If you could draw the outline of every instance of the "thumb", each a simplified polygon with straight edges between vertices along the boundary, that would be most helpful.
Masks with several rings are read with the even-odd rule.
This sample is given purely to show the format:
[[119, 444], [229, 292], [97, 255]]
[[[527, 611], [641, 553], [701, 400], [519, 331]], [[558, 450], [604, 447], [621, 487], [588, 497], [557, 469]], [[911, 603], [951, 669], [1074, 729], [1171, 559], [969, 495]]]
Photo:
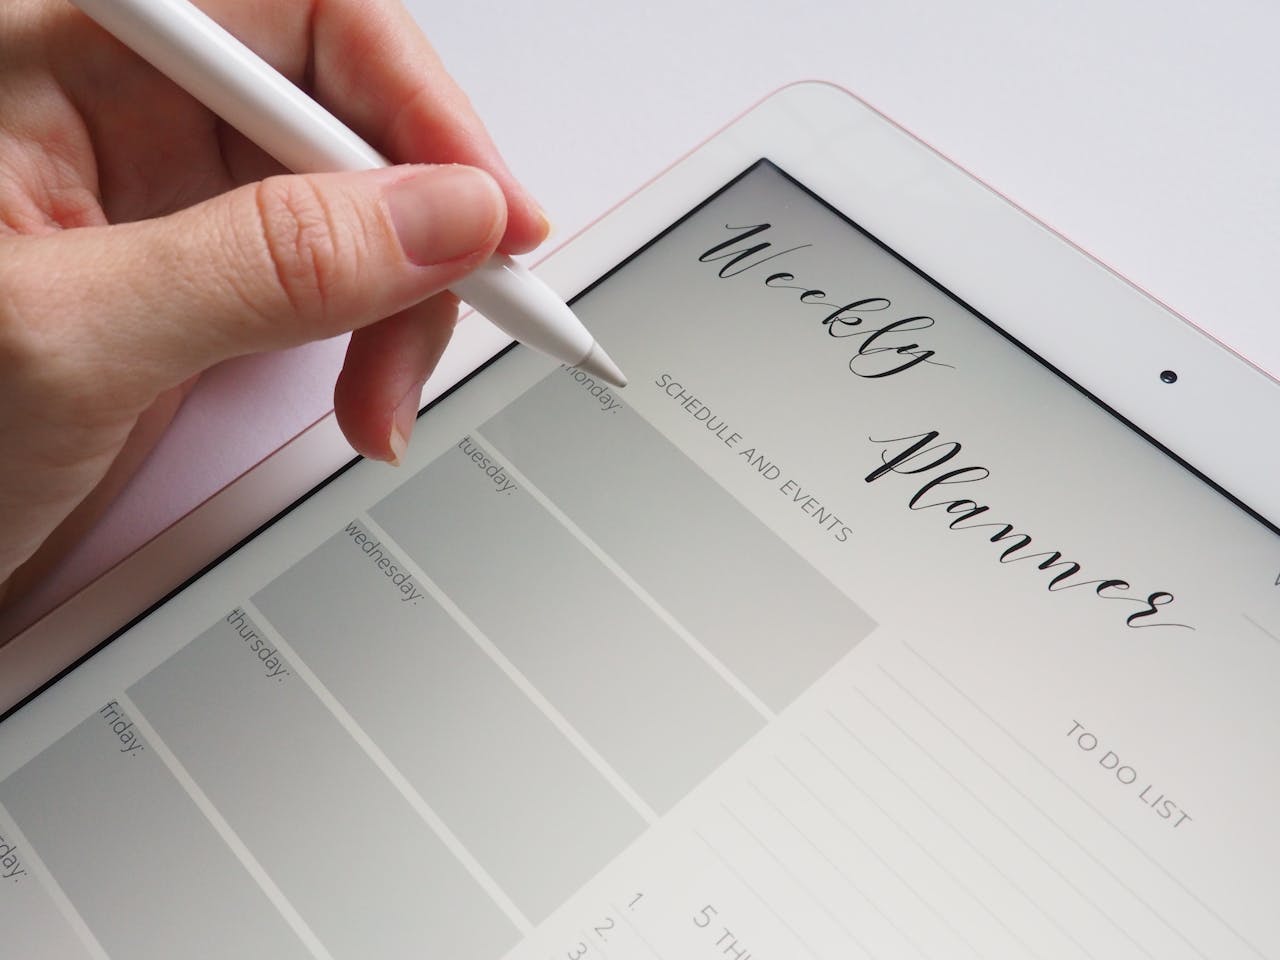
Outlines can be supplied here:
[[20, 317], [38, 320], [42, 341], [64, 358], [89, 363], [118, 389], [137, 389], [143, 400], [230, 356], [291, 346], [360, 328], [416, 304], [461, 278], [489, 258], [505, 230], [506, 208], [500, 188], [486, 172], [466, 166], [409, 166], [357, 173], [272, 177], [163, 218], [115, 226], [74, 229], [12, 243], [1, 283]]

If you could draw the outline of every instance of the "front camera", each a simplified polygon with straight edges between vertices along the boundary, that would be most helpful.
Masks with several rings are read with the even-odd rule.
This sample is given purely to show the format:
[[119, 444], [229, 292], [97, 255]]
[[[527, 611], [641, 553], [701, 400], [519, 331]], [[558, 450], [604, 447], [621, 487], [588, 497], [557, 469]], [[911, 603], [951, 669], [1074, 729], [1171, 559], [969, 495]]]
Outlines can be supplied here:
[[1178, 378], [1178, 374], [1172, 370], [1166, 369], [1160, 373], [1160, 379], [1166, 384], [1173, 384], [1177, 382]]

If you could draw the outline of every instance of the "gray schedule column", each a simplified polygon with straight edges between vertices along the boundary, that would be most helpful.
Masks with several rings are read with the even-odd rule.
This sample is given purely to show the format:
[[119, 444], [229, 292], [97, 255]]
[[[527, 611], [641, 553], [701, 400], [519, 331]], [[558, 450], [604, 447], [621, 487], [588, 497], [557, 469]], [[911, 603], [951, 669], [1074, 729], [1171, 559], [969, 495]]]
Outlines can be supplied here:
[[109, 714], [92, 716], [1, 784], [0, 800], [108, 954], [114, 958], [189, 958], [264, 957], [301, 960], [311, 957], [237, 859], [131, 723], [122, 732], [135, 738], [126, 742], [114, 728], [130, 722]]
[[0, 812], [0, 955], [15, 958], [57, 958], [61, 960], [91, 960], [91, 956], [55, 903], [36, 870], [28, 851], [3, 824], [3, 816]]
[[41, 887], [38, 880], [32, 878], [28, 881], [16, 884], [0, 883], [0, 955], [15, 958], [38, 958], [49, 957], [61, 960], [91, 960], [90, 956], [52, 900]]
[[515, 928], [287, 663], [265, 640], [258, 625], [239, 612], [222, 620], [129, 689], [137, 705], [335, 959], [450, 957], [454, 960], [496, 960], [517, 938]]
[[645, 800], [658, 811], [667, 810], [724, 761], [763, 724], [763, 718], [538, 503], [506, 477], [479, 447], [465, 440], [418, 473], [369, 512], [488, 637]]
[[630, 407], [623, 404], [607, 411], [567, 370], [560, 369], [545, 378], [481, 428], [483, 435], [767, 704], [778, 711], [788, 705], [875, 628], [870, 617]]
[[642, 819], [479, 647], [412, 578], [400, 581], [401, 559], [355, 522], [257, 594], [253, 602], [530, 920], [542, 920], [627, 846], [644, 829]]

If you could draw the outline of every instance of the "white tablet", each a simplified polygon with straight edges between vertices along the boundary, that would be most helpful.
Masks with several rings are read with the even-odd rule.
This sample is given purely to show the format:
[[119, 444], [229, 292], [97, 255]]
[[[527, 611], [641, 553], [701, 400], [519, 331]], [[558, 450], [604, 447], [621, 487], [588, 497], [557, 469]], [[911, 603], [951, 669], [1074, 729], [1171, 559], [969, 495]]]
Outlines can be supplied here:
[[[1274, 810], [1280, 782], [1280, 446], [1266, 441], [1280, 411], [1280, 387], [841, 90], [811, 83], [785, 89], [740, 119], [555, 255], [542, 269], [632, 378], [623, 392], [520, 347], [506, 351], [426, 409], [403, 468], [359, 461], [322, 480], [313, 467], [342, 449], [327, 427], [265, 469], [319, 487], [103, 643], [120, 608], [211, 547], [210, 525], [185, 528], [186, 553], [168, 548], [4, 650], [10, 699], [26, 696], [18, 661], [101, 648], [0, 721], [0, 940], [5, 956], [643, 960], [809, 958], [1262, 958], [1280, 956], [1280, 831]], [[463, 346], [482, 356], [502, 345], [475, 321]], [[261, 508], [242, 499], [214, 523]]]

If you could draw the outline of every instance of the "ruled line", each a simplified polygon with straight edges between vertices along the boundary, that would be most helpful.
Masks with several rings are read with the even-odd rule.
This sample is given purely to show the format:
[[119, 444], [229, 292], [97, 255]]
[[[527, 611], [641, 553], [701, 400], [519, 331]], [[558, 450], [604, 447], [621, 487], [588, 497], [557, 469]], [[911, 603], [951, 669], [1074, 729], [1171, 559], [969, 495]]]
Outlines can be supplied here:
[[1017, 747], [1093, 812], [1119, 836], [1145, 858], [1180, 889], [1216, 919], [1260, 960], [1268, 960], [1267, 955], [1203, 899], [1193, 891], [1116, 824], [1069, 782], [1049, 766], [1044, 761], [922, 654], [905, 641], [900, 641], [903, 647], [914, 656], [982, 716], [998, 729]]
[[[985, 863], [994, 871], [1038, 913], [1054, 927], [1084, 955], [1096, 959], [1094, 954], [1087, 948], [1055, 917], [1048, 913], [1040, 903], [1033, 898], [980, 848], [953, 822], [946, 817], [890, 764], [873, 749], [834, 713], [828, 710], [828, 715], [845, 733], [931, 812], [937, 820], [946, 826]], [[841, 766], [837, 766], [841, 773], [853, 783], [853, 776]]]
[[640, 942], [656, 960], [666, 960], [664, 954], [655, 947], [641, 931], [637, 925], [630, 918], [626, 912], [613, 903], [609, 903], [610, 907], [627, 926]]
[[773, 800], [762, 791], [757, 784], [748, 780], [748, 786], [822, 859], [830, 866], [861, 899], [869, 906], [921, 957], [929, 956], [918, 942], [897, 923], [863, 888], [859, 883], [855, 880], [804, 830]]
[[[975, 895], [954, 871], [940, 860], [903, 822], [889, 811], [859, 784], [850, 775], [833, 757], [807, 733], [802, 733], [803, 737], [815, 752], [831, 766], [848, 784], [852, 789], [866, 800], [913, 843], [917, 849], [951, 880], [1025, 951], [1027, 956], [1040, 958], [1040, 954], [1020, 936], [983, 900]], [[831, 808], [827, 807], [831, 815], [853, 832], [852, 827]], [[826, 807], [826, 802], [814, 792], [816, 799]], [[1012, 883], [1009, 878], [992, 865], [1006, 881]]]
[[778, 922], [800, 944], [813, 960], [821, 960], [818, 953], [808, 941], [777, 910], [768, 899], [758, 892], [735, 865], [700, 831], [694, 830], [695, 834], [702, 842], [716, 859]]
[[837, 813], [819, 793], [803, 779], [780, 757], [774, 757], [777, 763], [792, 780], [821, 806], [834, 821], [840, 825], [911, 893], [920, 904], [951, 932], [976, 958], [981, 954], [965, 935], [953, 925], [930, 900], [925, 897], [919, 890], [868, 841], [866, 837], [843, 817]]
[[814, 905], [818, 907], [845, 935], [848, 939], [873, 960], [878, 960], [877, 956], [830, 908], [827, 904], [818, 897], [772, 849], [758, 835], [741, 817], [725, 804], [721, 804], [721, 808], [781, 869], [798, 889], [802, 891]]
[[926, 748], [892, 716], [862, 690], [854, 686], [853, 691], [882, 716], [942, 772], [971, 797], [994, 819], [1050, 870], [1085, 903], [1106, 920], [1141, 952], [1152, 960], [1156, 957], [1122, 925], [1073, 881], [1041, 851], [999, 814], [981, 797]]
[[895, 676], [881, 665], [880, 671], [957, 741], [994, 773], [1011, 789], [1058, 831], [1062, 835], [1141, 904], [1158, 920], [1204, 960], [1210, 960], [1209, 956], [1203, 951], [1151, 904], [1069, 832], [1063, 826], [1011, 780]]
[[1280, 643], [1280, 635], [1278, 635], [1263, 625], [1247, 613], [1241, 613], [1244, 619], [1264, 634], [1273, 640]]

